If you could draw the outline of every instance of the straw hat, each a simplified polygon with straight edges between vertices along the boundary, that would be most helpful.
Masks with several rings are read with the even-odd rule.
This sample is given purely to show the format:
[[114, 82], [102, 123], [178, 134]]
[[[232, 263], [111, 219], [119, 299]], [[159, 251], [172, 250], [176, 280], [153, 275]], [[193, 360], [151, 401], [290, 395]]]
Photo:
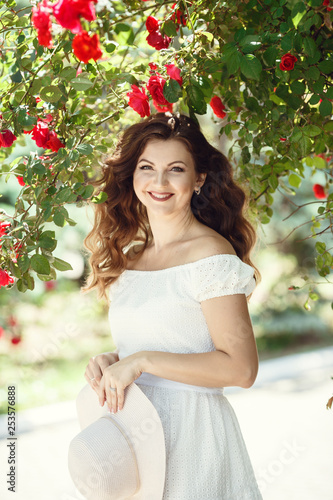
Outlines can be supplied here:
[[165, 445], [163, 427], [156, 409], [140, 388], [133, 382], [125, 390], [125, 399], [123, 409], [114, 414], [109, 413], [106, 403], [101, 407], [96, 393], [89, 384], [83, 387], [76, 400], [76, 405], [81, 432], [73, 438], [69, 445], [68, 458], [68, 468], [74, 484], [81, 494], [88, 500], [161, 500], [163, 495], [165, 478]]

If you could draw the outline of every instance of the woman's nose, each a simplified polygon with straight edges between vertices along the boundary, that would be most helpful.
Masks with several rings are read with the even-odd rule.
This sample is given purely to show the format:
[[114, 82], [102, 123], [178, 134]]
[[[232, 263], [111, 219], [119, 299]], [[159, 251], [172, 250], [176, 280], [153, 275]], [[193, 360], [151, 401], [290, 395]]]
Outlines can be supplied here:
[[157, 186], [163, 186], [163, 187], [167, 185], [168, 184], [167, 173], [168, 172], [156, 172], [155, 177], [155, 182]]

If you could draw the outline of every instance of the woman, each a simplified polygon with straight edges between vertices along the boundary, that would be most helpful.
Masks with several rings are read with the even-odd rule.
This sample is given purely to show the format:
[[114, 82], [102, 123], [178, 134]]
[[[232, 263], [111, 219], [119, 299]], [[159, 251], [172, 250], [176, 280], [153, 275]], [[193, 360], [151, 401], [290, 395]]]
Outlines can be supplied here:
[[252, 467], [236, 416], [222, 389], [227, 386], [251, 387], [255, 380], [258, 368], [258, 356], [246, 299], [254, 289], [256, 272], [248, 257], [255, 241], [255, 232], [243, 214], [245, 195], [241, 188], [233, 182], [231, 167], [225, 156], [209, 144], [194, 121], [183, 115], [167, 113], [158, 113], [126, 129], [115, 151], [104, 167], [102, 177], [93, 183], [107, 193], [107, 202], [95, 205], [95, 225], [84, 242], [90, 253], [91, 271], [84, 292], [96, 287], [101, 295], [111, 300], [109, 314], [112, 334], [118, 352], [100, 354], [91, 358], [85, 372], [86, 379], [96, 393], [102, 406], [106, 400], [111, 413], [121, 412], [126, 405], [125, 390], [134, 381], [154, 405], [163, 424], [166, 452], [166, 472], [163, 500], [257, 500], [262, 498], [255, 479]]

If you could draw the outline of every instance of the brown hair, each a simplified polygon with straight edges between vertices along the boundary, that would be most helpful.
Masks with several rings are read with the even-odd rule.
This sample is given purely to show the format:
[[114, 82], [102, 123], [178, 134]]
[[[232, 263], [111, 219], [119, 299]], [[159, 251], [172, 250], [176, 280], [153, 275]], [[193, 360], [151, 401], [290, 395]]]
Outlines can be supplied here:
[[[256, 241], [255, 230], [243, 215], [246, 197], [244, 191], [234, 182], [232, 168], [227, 158], [207, 141], [196, 122], [185, 115], [166, 113], [156, 113], [126, 129], [119, 141], [113, 155], [107, 159], [102, 168], [102, 176], [90, 184], [99, 188], [96, 194], [101, 191], [107, 192], [107, 200], [99, 204], [90, 202], [94, 209], [95, 217], [93, 228], [84, 240], [84, 245], [91, 254], [89, 261], [91, 271], [81, 292], [86, 292], [97, 287], [100, 297], [104, 296], [108, 302], [106, 289], [127, 268], [128, 256], [122, 251], [134, 241], [140, 241], [144, 243], [137, 257], [141, 256], [153, 237], [149, 224], [146, 208], [137, 197], [133, 188], [133, 175], [137, 162], [147, 143], [153, 139], [163, 140], [176, 139], [185, 144], [192, 155], [197, 173], [207, 173], [206, 179], [199, 195], [193, 194], [191, 201], [191, 209], [197, 220], [224, 236], [232, 245], [238, 257], [244, 262], [254, 267], [250, 259], [250, 252]], [[256, 271], [257, 279], [260, 274]]]

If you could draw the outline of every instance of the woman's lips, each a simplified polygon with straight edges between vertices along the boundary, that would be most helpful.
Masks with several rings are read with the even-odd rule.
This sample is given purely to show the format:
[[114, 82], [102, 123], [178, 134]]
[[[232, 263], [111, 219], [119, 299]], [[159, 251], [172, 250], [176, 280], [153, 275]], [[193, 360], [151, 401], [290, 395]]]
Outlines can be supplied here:
[[[153, 196], [155, 195], [151, 192], [148, 192], [151, 197], [156, 201], [166, 201], [172, 197], [173, 195], [173, 193], [172, 193], [168, 195], [162, 195], [162, 193], [157, 196]], [[162, 197], [159, 197], [160, 196]]]

